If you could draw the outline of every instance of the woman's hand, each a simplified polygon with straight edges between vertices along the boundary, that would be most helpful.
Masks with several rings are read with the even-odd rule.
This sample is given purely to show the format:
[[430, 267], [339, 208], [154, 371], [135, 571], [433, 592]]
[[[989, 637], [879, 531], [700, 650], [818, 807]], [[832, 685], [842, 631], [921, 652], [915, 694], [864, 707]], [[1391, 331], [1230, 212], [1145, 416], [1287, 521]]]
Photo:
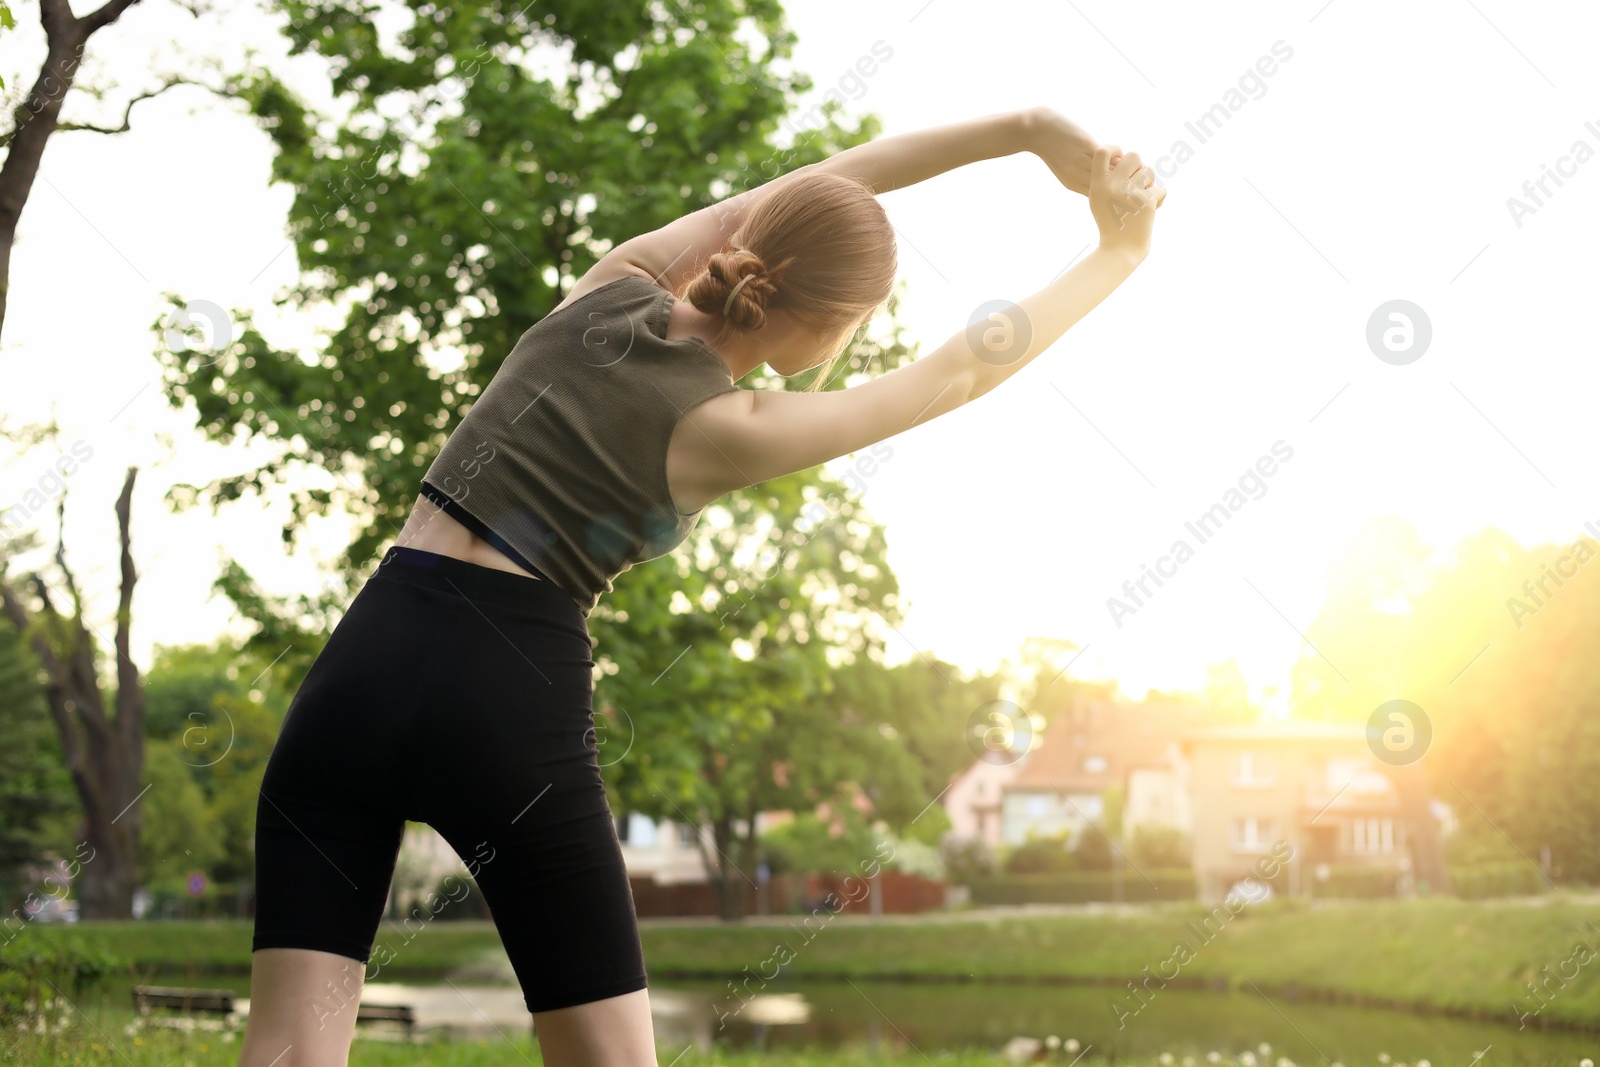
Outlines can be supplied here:
[[1041, 107], [1028, 113], [1030, 150], [1046, 163], [1061, 183], [1069, 190], [1087, 196], [1090, 188], [1091, 164], [1098, 145], [1083, 129], [1052, 109]]
[[1143, 165], [1137, 153], [1122, 154], [1119, 146], [1105, 145], [1095, 151], [1090, 168], [1089, 196], [1091, 210], [1100, 233], [1100, 248], [1131, 253], [1142, 259], [1148, 252], [1155, 212], [1165, 200], [1166, 188], [1155, 184], [1153, 171]]

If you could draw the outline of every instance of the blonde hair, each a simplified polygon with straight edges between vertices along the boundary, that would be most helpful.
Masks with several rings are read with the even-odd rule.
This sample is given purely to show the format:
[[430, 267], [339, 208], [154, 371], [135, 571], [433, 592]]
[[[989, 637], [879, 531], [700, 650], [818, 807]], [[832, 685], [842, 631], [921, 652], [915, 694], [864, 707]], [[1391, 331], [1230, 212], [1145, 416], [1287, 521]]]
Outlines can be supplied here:
[[890, 296], [897, 271], [895, 231], [870, 187], [862, 178], [821, 171], [794, 176], [757, 201], [729, 242], [729, 249], [712, 254], [701, 272], [689, 285], [685, 296], [698, 310], [723, 317], [719, 338], [734, 330], [760, 330], [770, 310], [787, 309], [802, 323], [833, 338], [831, 353], [821, 362], [809, 388], [820, 391], [854, 331], [863, 326]]

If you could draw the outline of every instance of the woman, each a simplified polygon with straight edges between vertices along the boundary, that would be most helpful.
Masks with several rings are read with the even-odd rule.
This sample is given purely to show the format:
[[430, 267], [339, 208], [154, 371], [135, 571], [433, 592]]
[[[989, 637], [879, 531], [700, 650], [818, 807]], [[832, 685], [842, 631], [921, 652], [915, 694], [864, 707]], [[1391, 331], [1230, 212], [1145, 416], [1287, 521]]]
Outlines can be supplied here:
[[[456, 895], [437, 896], [375, 944], [405, 820], [428, 821], [457, 850], [482, 890], [533, 1016], [545, 1063], [565, 1067], [656, 1064], [646, 979], [628, 882], [596, 759], [588, 614], [618, 572], [679, 544], [707, 504], [728, 492], [858, 450], [967, 403], [1009, 378], [1111, 292], [1147, 255], [1153, 215], [1165, 195], [1135, 154], [1096, 144], [1080, 129], [1049, 109], [1029, 109], [878, 140], [797, 170], [613, 248], [523, 337], [430, 466], [410, 520], [344, 615], [295, 696], [263, 780], [257, 826], [257, 907], [250, 1017], [241, 1060], [248, 1067], [345, 1064], [363, 978], [404, 959], [411, 935]], [[1022, 151], [1037, 153], [1068, 188], [1087, 196], [1101, 237], [1098, 249], [1006, 313], [994, 332], [983, 321], [910, 364], [859, 386], [827, 393], [739, 389], [734, 383], [763, 362], [785, 377], [820, 366], [819, 383], [850, 338], [888, 298], [896, 271], [894, 232], [875, 196], [967, 163]]]

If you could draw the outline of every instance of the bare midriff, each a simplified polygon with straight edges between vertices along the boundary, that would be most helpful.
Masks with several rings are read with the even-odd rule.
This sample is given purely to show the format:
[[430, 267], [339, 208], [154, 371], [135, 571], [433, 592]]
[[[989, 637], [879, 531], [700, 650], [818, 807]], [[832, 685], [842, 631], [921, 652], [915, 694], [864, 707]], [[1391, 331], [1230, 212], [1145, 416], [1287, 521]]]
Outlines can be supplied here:
[[396, 545], [447, 556], [485, 567], [506, 571], [535, 580], [541, 580], [539, 576], [531, 573], [457, 521], [430, 500], [419, 494], [407, 522], [395, 541]]

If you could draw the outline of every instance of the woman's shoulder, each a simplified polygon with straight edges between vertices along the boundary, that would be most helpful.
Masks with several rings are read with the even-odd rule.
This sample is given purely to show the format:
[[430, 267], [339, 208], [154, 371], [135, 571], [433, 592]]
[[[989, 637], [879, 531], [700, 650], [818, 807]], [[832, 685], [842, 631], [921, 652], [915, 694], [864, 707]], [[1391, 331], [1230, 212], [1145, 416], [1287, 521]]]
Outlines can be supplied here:
[[602, 261], [583, 275], [562, 300], [546, 317], [553, 316], [590, 296], [603, 290], [610, 292], [627, 289], [641, 293], [654, 300], [669, 294], [647, 272], [626, 264], [609, 264]]

